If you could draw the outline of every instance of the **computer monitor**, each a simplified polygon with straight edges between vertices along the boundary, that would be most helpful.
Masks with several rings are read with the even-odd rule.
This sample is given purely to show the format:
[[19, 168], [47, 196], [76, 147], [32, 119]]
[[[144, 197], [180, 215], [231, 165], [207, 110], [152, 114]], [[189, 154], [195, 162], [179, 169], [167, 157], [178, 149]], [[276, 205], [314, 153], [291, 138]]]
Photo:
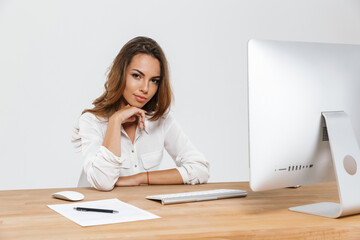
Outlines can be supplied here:
[[274, 41], [264, 40], [250, 40], [248, 46], [248, 78], [249, 136], [250, 187], [254, 191], [260, 191], [335, 180], [337, 181], [340, 198], [340, 204], [334, 203], [320, 203], [292, 208], [290, 210], [302, 212], [335, 218], [360, 212], [360, 154], [358, 142], [360, 138], [360, 45]]

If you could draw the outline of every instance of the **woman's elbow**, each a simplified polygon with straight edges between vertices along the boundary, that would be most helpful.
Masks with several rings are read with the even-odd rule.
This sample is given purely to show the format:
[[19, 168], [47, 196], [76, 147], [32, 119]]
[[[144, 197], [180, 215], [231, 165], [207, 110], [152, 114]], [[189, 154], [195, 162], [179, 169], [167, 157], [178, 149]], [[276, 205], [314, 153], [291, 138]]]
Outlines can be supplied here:
[[207, 168], [205, 168], [199, 171], [199, 184], [202, 184], [207, 183], [210, 177], [209, 169]]
[[114, 189], [114, 185], [104, 184], [100, 184], [102, 185], [93, 185], [94, 188], [101, 191], [110, 191]]
[[209, 162], [206, 161], [206, 162], [202, 164], [199, 171], [201, 172], [201, 176], [200, 183], [207, 183], [209, 178], [210, 178], [210, 166]]
[[92, 185], [91, 186], [98, 190], [103, 191], [110, 191], [114, 189], [115, 184], [113, 179], [110, 179], [107, 177], [96, 176], [90, 172], [88, 172], [87, 177], [88, 182]]
[[190, 169], [188, 169], [190, 174], [189, 175], [189, 184], [195, 185], [198, 184], [202, 184], [207, 183], [210, 176], [209, 169], [209, 164], [201, 164], [199, 165], [190, 167]]

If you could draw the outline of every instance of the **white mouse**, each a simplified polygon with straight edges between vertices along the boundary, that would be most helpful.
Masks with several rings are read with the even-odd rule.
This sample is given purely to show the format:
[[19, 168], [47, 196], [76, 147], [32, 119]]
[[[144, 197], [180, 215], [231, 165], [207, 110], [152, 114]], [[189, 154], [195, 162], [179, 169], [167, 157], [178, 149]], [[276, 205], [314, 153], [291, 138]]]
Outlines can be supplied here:
[[74, 191], [63, 191], [55, 193], [54, 193], [51, 195], [55, 198], [71, 201], [79, 201], [84, 199], [84, 195], [78, 192]]

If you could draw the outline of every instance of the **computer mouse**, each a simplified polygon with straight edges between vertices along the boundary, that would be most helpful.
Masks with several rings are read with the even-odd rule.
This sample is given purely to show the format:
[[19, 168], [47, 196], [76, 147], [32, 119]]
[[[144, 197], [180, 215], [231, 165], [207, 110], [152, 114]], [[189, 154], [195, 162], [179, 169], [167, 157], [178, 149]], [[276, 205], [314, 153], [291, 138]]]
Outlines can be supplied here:
[[78, 192], [74, 191], [60, 191], [62, 192], [53, 193], [52, 196], [59, 199], [71, 201], [79, 201], [84, 199], [84, 195]]

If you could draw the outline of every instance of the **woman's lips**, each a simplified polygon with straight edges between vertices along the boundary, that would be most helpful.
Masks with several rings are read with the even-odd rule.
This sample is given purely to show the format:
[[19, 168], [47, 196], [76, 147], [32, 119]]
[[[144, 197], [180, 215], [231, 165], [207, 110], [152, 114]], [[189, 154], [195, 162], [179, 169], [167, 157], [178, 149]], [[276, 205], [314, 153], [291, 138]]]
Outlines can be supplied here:
[[142, 96], [138, 95], [134, 95], [137, 101], [141, 103], [145, 102], [146, 100], [146, 98]]

